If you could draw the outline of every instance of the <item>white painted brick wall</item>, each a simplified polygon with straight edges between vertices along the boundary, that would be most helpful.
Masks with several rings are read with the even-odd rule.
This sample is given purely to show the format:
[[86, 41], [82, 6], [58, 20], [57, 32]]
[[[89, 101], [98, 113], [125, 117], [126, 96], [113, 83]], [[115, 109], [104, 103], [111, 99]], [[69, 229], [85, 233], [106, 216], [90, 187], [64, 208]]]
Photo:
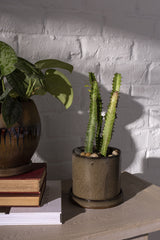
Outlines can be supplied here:
[[34, 161], [48, 161], [48, 177], [53, 179], [66, 178], [71, 177], [71, 156], [72, 148], [83, 144], [88, 117], [88, 109], [89, 101], [87, 89], [83, 86], [88, 82], [88, 72], [94, 71], [101, 85], [101, 89], [105, 108], [107, 107], [113, 74], [119, 71], [123, 76], [121, 96], [119, 101], [118, 118], [116, 121], [115, 132], [111, 144], [121, 148], [122, 152], [122, 170], [126, 170], [136, 174], [152, 182], [160, 185], [160, 0], [134, 0], [130, 1], [126, 0], [77, 0], [79, 1], [71, 0], [2, 0], [0, 6], [0, 40], [5, 41], [13, 46], [17, 53], [21, 56], [33, 62], [43, 58], [55, 58], [66, 61], [74, 65], [74, 71], [72, 75], [65, 72], [70, 79], [74, 89], [74, 103], [68, 111], [55, 99], [48, 95], [42, 97], [36, 96], [34, 98], [40, 113], [42, 124], [42, 136], [36, 153], [33, 158]]

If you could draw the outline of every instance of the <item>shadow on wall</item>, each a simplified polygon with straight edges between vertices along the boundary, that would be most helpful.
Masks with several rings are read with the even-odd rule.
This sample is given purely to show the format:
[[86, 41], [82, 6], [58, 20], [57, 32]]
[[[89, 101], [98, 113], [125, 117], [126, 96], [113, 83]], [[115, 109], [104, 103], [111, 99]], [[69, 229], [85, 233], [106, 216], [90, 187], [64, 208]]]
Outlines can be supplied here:
[[138, 173], [135, 175], [146, 180], [147, 181], [160, 186], [160, 158], [145, 158], [147, 159], [143, 159], [143, 173]]
[[[37, 106], [40, 111], [42, 122], [42, 134], [40, 143], [37, 152], [40, 158], [48, 162], [48, 177], [54, 179], [63, 179], [71, 177], [71, 154], [73, 148], [84, 144], [85, 134], [87, 126], [88, 120], [89, 98], [89, 94], [84, 85], [88, 83], [88, 77], [74, 72], [71, 80], [74, 90], [74, 100], [70, 110], [65, 111], [62, 105], [54, 99], [44, 97], [43, 102], [40, 102], [40, 98], [36, 99]], [[115, 127], [115, 131], [112, 138], [111, 145], [121, 149], [122, 153], [122, 170], [125, 170], [134, 160], [136, 152], [136, 147], [134, 141], [125, 126], [135, 121], [141, 117], [143, 113], [143, 107], [130, 96], [121, 92], [120, 97], [116, 122]], [[102, 85], [100, 91], [101, 91], [103, 102], [103, 110], [107, 109], [110, 96], [110, 92], [106, 90]], [[109, 78], [107, 85], [111, 87], [111, 82]], [[46, 112], [49, 106], [51, 106], [50, 112]], [[45, 110], [42, 110], [42, 103]], [[53, 109], [57, 109], [55, 113]]]

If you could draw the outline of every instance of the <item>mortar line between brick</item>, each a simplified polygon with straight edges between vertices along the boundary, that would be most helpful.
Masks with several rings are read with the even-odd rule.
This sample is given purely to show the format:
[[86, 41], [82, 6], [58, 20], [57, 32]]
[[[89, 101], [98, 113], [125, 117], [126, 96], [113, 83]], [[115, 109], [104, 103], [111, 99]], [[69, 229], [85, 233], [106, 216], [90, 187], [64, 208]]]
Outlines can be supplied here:
[[135, 43], [133, 40], [132, 43], [130, 47], [130, 55], [129, 59], [132, 60], [134, 58], [133, 55]]
[[146, 75], [146, 81], [148, 84], [149, 86], [151, 82], [150, 81], [150, 73], [152, 62], [151, 62], [147, 64], [146, 67], [147, 70]]
[[45, 10], [43, 15], [42, 22], [42, 34], [46, 34], [46, 18], [47, 14]]
[[79, 45], [80, 54], [80, 58], [83, 58], [83, 53], [81, 39], [79, 38], [78, 37], [77, 41]]

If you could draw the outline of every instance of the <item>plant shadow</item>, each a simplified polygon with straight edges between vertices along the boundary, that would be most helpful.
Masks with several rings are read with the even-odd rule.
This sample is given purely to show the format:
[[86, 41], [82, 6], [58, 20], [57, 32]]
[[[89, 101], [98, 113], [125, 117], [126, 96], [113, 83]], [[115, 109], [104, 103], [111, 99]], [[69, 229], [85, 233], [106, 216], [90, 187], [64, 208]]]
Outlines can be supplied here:
[[[75, 147], [84, 145], [85, 133], [88, 121], [89, 97], [88, 91], [84, 86], [89, 83], [88, 76], [75, 72], [69, 78], [73, 87], [74, 95], [74, 100], [72, 106], [66, 111], [60, 103], [54, 99], [48, 98], [48, 96], [44, 97], [44, 101], [40, 102], [38, 97], [37, 102], [38, 109], [42, 109], [44, 111], [40, 111], [42, 122], [42, 135], [40, 144], [37, 150], [38, 156], [47, 162], [48, 168], [48, 179], [54, 179], [52, 180], [60, 179], [64, 180], [72, 178], [72, 149]], [[131, 165], [134, 160], [136, 152], [136, 145], [129, 131], [126, 126], [136, 121], [143, 115], [143, 107], [132, 97], [128, 94], [123, 93], [123, 90], [120, 94], [120, 98], [115, 126], [115, 130], [116, 134], [113, 134], [112, 140], [110, 145], [121, 149], [122, 155], [122, 172]], [[71, 202], [70, 189], [67, 189], [67, 191], [63, 192], [62, 205], [62, 221], [63, 223], [77, 215], [79, 215], [86, 210]], [[111, 80], [109, 79], [105, 86], [100, 84], [100, 90], [104, 104], [103, 105], [103, 110], [105, 111], [109, 102], [110, 96], [110, 91], [106, 88], [111, 87]], [[136, 189], [131, 191], [128, 196], [125, 197], [125, 202], [136, 194], [137, 194]], [[49, 113], [49, 118], [46, 110], [48, 106], [52, 106], [52, 109], [56, 109], [52, 118], [52, 113]], [[144, 185], [137, 189], [140, 191], [148, 186]], [[71, 187], [71, 181], [69, 186]]]
[[155, 157], [151, 157], [149, 158], [143, 159], [143, 173], [139, 173], [135, 174], [136, 176], [141, 178], [147, 181], [152, 183], [153, 184], [160, 186], [160, 179], [159, 175], [160, 169], [160, 159]]
[[[47, 96], [43, 98], [43, 102], [39, 101], [40, 97], [36, 99], [36, 103], [40, 112], [42, 123], [42, 134], [40, 143], [37, 152], [39, 158], [47, 162], [48, 166], [48, 179], [70, 179], [72, 174], [71, 160], [72, 150], [75, 147], [84, 145], [85, 133], [88, 121], [89, 97], [88, 90], [83, 86], [89, 83], [88, 77], [82, 74], [75, 72], [73, 72], [70, 79], [74, 92], [74, 100], [72, 106], [66, 111], [56, 99], [53, 99]], [[117, 115], [114, 130], [116, 134], [113, 133], [112, 139], [110, 145], [121, 149], [122, 155], [122, 171], [124, 171], [127, 167], [131, 165], [135, 157], [136, 151], [136, 145], [129, 131], [126, 126], [138, 120], [143, 114], [143, 107], [128, 94], [124, 94], [122, 90], [120, 97]], [[108, 79], [107, 86], [101, 85], [100, 90], [104, 104], [103, 105], [103, 110], [106, 111], [110, 96], [110, 92], [106, 88], [111, 85], [112, 80]], [[53, 113], [45, 111], [41, 111], [42, 107], [46, 110], [48, 106], [52, 106], [51, 110]], [[58, 109], [55, 111], [52, 109]]]
[[121, 176], [121, 185], [123, 193], [123, 197], [124, 201], [125, 202], [132, 198], [140, 192], [152, 185], [152, 184], [146, 181], [145, 181], [138, 177], [134, 175], [132, 175], [126, 172], [123, 172]]
[[62, 181], [62, 212], [62, 223], [64, 223], [70, 219], [71, 219], [76, 216], [80, 214], [85, 212], [85, 209], [81, 207], [74, 202], [71, 197], [71, 189], [72, 181], [70, 180], [64, 180], [66, 181]]

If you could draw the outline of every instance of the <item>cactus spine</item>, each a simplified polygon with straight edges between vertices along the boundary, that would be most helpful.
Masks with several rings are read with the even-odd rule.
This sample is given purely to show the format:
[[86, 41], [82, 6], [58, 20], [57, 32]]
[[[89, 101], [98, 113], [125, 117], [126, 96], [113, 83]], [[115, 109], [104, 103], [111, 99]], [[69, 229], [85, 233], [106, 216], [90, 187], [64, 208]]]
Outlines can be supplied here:
[[[89, 73], [89, 78], [91, 86], [90, 95], [90, 109], [88, 126], [86, 135], [85, 148], [85, 152], [88, 153], [92, 153], [93, 151], [93, 147], [95, 135], [96, 135], [96, 150], [102, 154], [100, 155], [106, 156], [107, 152], [108, 146], [111, 140], [113, 129], [114, 124], [116, 116], [116, 110], [119, 96], [119, 92], [121, 83], [121, 74], [116, 73], [114, 76], [113, 81], [110, 103], [108, 107], [108, 110], [105, 116], [105, 120], [103, 132], [102, 137], [101, 136], [102, 123], [103, 119], [102, 114], [102, 102], [99, 89], [98, 84], [95, 77], [93, 73]], [[97, 132], [96, 134], [96, 130], [97, 128]]]

